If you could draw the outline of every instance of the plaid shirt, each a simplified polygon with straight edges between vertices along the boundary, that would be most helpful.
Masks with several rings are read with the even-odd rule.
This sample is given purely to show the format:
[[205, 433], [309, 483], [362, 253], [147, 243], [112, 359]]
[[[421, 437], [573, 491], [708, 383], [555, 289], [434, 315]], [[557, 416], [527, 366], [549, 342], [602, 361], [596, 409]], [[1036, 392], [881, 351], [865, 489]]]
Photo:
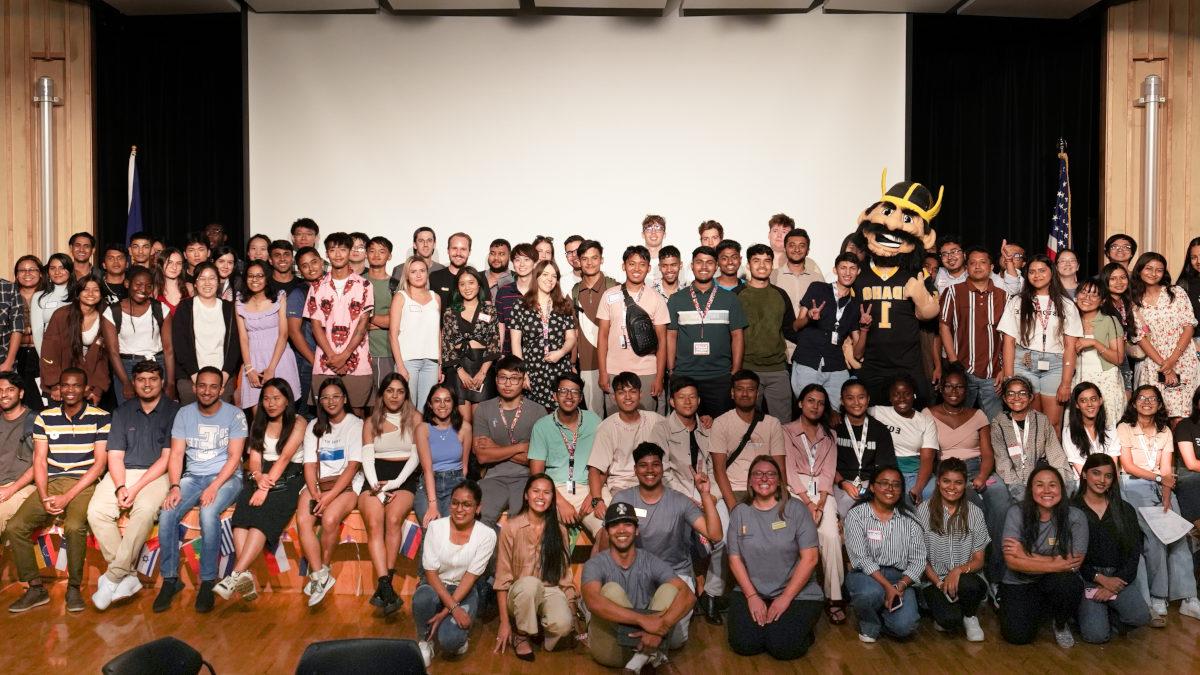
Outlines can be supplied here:
[[0, 279], [0, 361], [7, 359], [9, 355], [9, 345], [11, 334], [25, 331], [27, 325], [23, 302], [19, 294], [18, 286], [8, 280]]

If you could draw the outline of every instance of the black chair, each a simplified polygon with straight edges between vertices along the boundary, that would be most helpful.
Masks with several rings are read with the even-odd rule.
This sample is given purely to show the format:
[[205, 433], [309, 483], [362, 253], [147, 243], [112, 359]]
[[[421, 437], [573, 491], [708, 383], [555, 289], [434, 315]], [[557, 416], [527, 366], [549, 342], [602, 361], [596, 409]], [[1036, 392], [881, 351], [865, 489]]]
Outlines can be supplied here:
[[205, 661], [197, 650], [181, 640], [168, 636], [135, 647], [115, 657], [102, 667], [103, 675], [197, 675], [205, 667], [211, 675], [216, 675], [210, 663]]
[[295, 675], [360, 675], [371, 672], [382, 672], [423, 675], [427, 672], [419, 649], [415, 641], [402, 639], [356, 638], [311, 643], [302, 655]]

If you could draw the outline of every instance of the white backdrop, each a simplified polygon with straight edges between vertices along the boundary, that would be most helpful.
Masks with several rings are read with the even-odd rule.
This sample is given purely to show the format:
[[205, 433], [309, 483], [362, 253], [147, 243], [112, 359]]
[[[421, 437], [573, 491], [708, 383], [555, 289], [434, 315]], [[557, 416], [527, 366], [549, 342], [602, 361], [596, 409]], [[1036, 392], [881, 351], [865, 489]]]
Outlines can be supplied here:
[[649, 212], [667, 218], [667, 239], [690, 256], [701, 220], [716, 219], [745, 246], [765, 240], [769, 215], [783, 210], [811, 232], [814, 256], [827, 270], [843, 235], [853, 228], [856, 214], [879, 195], [880, 172], [886, 165], [893, 181], [903, 178], [905, 115], [905, 18], [897, 15], [796, 15], [638, 19], [609, 17], [399, 17], [387, 15], [291, 15], [249, 13], [249, 230], [283, 238], [294, 218], [312, 216], [324, 231], [357, 230], [389, 236], [397, 246], [397, 259], [419, 224], [437, 229], [442, 260], [447, 235], [462, 228], [476, 238], [471, 264], [484, 265], [488, 241], [501, 235], [518, 244], [540, 233], [561, 239], [576, 232], [607, 244], [606, 269], [617, 267], [622, 246], [640, 240], [640, 221]]

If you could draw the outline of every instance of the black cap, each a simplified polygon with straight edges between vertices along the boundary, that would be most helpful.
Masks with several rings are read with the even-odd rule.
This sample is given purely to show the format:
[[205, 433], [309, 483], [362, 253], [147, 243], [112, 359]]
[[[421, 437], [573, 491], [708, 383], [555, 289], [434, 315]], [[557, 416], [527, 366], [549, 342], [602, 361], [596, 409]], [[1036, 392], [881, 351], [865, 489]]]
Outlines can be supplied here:
[[636, 525], [639, 521], [634, 509], [630, 504], [623, 502], [616, 502], [607, 507], [604, 523], [605, 527], [611, 526], [623, 522], [629, 522]]

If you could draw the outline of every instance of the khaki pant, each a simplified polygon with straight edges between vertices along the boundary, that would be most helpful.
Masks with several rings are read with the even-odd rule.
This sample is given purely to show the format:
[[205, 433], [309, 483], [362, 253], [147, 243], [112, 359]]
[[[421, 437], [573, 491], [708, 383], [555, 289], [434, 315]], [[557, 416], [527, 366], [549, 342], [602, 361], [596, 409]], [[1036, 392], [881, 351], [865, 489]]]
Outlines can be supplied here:
[[539, 631], [539, 625], [544, 636], [544, 648], [548, 651], [553, 650], [558, 641], [563, 637], [569, 635], [573, 627], [573, 616], [568, 598], [560, 587], [547, 585], [536, 577], [528, 576], [515, 580], [508, 592], [508, 610], [513, 619], [517, 632], [526, 636], [536, 635]]
[[[844, 568], [841, 538], [838, 527], [838, 519], [836, 498], [831, 494], [826, 498], [820, 521], [817, 525], [818, 541], [824, 580], [823, 586], [827, 599], [835, 601], [842, 600], [842, 586], [844, 578]], [[803, 494], [813, 479], [807, 475], [800, 475], [800, 485], [788, 487], [796, 494]]]
[[[107, 575], [114, 583], [136, 572], [136, 564], [143, 546], [153, 527], [163, 502], [169, 490], [169, 478], [165, 474], [145, 485], [136, 495], [132, 506], [127, 512], [128, 516], [123, 535], [117, 523], [122, 511], [118, 506], [111, 474], [107, 474], [100, 482], [88, 508], [88, 522], [108, 565]], [[133, 486], [147, 471], [142, 469], [128, 469], [125, 476], [126, 486]]]
[[[16, 492], [7, 500], [0, 504], [0, 535], [2, 535], [7, 524], [31, 493], [35, 492], [36, 487], [31, 483]], [[9, 483], [1, 487], [7, 487], [13, 483]]]
[[[577, 511], [591, 501], [590, 493], [587, 485], [576, 484], [575, 494], [571, 494], [568, 489], [568, 484], [563, 483], [556, 486], [559, 495], [574, 507]], [[603, 526], [603, 521], [594, 514], [590, 513], [582, 519], [582, 524], [594, 541], [597, 534]]]
[[[35, 491], [27, 497], [9, 523], [8, 535], [19, 580], [27, 583], [38, 578], [39, 574], [34, 546], [31, 536], [35, 530], [50, 525], [59, 517], [63, 520], [63, 536], [67, 544], [69, 586], [80, 587], [83, 581], [88, 526], [87, 521], [87, 510], [95, 488], [93, 484], [79, 492], [68, 504], [63, 514], [55, 515], [47, 513], [39, 494]], [[80, 478], [74, 477], [56, 477], [49, 480], [47, 488], [47, 496], [62, 495], [74, 487]]]
[[[588, 628], [589, 642], [589, 650], [597, 663], [609, 667], [620, 667], [627, 663], [633, 655], [633, 649], [618, 645], [616, 634], [617, 630], [616, 625], [593, 614]], [[647, 609], [653, 612], [663, 612], [671, 606], [678, 592], [675, 586], [670, 584], [662, 584], [654, 593]], [[621, 607], [633, 609], [624, 589], [616, 582], [607, 582], [601, 589], [601, 595]], [[663, 650], [682, 647], [682, 639], [675, 645], [678, 624], [662, 645]]]

